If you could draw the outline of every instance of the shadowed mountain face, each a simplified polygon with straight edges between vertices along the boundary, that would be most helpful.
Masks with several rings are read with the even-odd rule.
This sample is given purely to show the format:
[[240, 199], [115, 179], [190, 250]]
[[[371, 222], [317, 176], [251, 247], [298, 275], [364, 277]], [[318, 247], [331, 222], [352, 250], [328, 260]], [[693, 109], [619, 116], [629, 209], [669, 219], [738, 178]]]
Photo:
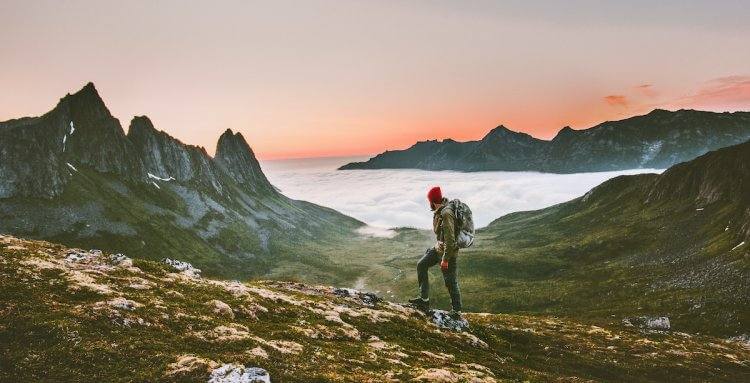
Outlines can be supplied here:
[[657, 109], [646, 115], [634, 117], [619, 121], [606, 122], [586, 130], [574, 130], [566, 126], [550, 141], [536, 139], [526, 134], [511, 131], [503, 126], [494, 129], [480, 141], [458, 142], [452, 140], [420, 142], [405, 150], [387, 151], [365, 162], [358, 162], [345, 165], [339, 169], [415, 168], [430, 170], [486, 171], [492, 170], [515, 171], [537, 171], [559, 173], [606, 171], [640, 168], [666, 168], [680, 162], [687, 161], [712, 150], [740, 143], [750, 139], [750, 112], [718, 113], [689, 110], [669, 111]]
[[146, 257], [163, 256], [190, 260], [211, 273], [237, 277], [263, 274], [286, 259], [305, 254], [304, 258], [317, 264], [324, 264], [324, 257], [314, 247], [342, 236], [346, 237], [362, 223], [326, 208], [289, 199], [277, 192], [264, 175], [256, 158], [242, 135], [228, 130], [219, 138], [215, 157], [210, 157], [203, 148], [184, 144], [154, 127], [148, 117], [135, 117], [126, 136], [118, 120], [111, 115], [93, 85], [89, 83], [77, 93], [65, 96], [53, 110], [40, 117], [18, 119], [0, 123], [0, 232], [57, 240], [70, 245], [102, 248]]

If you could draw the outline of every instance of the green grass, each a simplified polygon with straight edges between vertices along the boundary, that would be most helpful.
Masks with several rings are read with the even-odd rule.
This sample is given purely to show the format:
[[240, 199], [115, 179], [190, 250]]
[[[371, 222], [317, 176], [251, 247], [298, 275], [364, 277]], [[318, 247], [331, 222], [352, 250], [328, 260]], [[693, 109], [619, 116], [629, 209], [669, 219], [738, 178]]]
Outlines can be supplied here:
[[[245, 294], [231, 294], [223, 282], [177, 278], [166, 265], [148, 260], [134, 260], [135, 269], [109, 265], [106, 256], [87, 264], [72, 264], [62, 261], [67, 249], [59, 245], [3, 237], [0, 242], [0, 288], [4, 293], [0, 305], [0, 381], [206, 381], [209, 371], [205, 365], [177, 374], [169, 374], [170, 366], [182, 355], [193, 355], [211, 362], [236, 363], [266, 368], [275, 382], [381, 381], [385, 376], [407, 381], [432, 368], [441, 368], [463, 376], [480, 373], [489, 381], [550, 381], [564, 379], [617, 382], [644, 382], [669, 380], [708, 381], [740, 381], [750, 374], [750, 349], [712, 337], [661, 333], [646, 333], [630, 328], [597, 328], [581, 322], [549, 316], [469, 314], [470, 335], [488, 344], [486, 348], [471, 345], [466, 335], [439, 330], [414, 311], [403, 315], [384, 302], [369, 308], [356, 299], [335, 297], [328, 288], [285, 282], [256, 281], [243, 284], [247, 288], [259, 288], [286, 296], [291, 302], [265, 297], [251, 291]], [[250, 337], [216, 342], [200, 338], [217, 326], [245, 326]], [[282, 353], [251, 337], [295, 342], [303, 347], [301, 353]], [[72, 274], [81, 272], [114, 292], [106, 295], [81, 287]], [[358, 340], [341, 331], [343, 324], [330, 321], [318, 310], [347, 309], [340, 316], [343, 323], [357, 330]], [[119, 296], [142, 304], [131, 311], [106, 307], [104, 301]], [[217, 298], [232, 307], [234, 318], [214, 313], [206, 303]], [[329, 336], [312, 337], [294, 328], [320, 329]], [[367, 344], [372, 335], [387, 343], [386, 349], [376, 349]], [[426, 356], [422, 351], [450, 354], [450, 358], [442, 361]], [[268, 360], [248, 353], [254, 347], [263, 347], [268, 354]], [[149, 290], [131, 287], [134, 280], [145, 280], [153, 285]], [[368, 314], [392, 315], [384, 321], [372, 321]], [[32, 262], [50, 262], [54, 267], [42, 266]], [[412, 236], [417, 233], [408, 230], [401, 235]], [[483, 367], [465, 367], [473, 363]], [[257, 310], [257, 304], [268, 310]]]

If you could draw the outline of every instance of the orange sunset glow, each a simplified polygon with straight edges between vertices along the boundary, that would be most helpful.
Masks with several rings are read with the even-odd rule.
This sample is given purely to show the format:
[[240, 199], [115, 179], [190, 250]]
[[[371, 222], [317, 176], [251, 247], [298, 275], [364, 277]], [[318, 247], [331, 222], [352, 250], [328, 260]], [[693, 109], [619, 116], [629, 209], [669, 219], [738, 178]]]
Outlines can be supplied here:
[[232, 6], [174, 1], [113, 3], [80, 1], [52, 2], [0, 6], [2, 41], [5, 53], [0, 74], [0, 120], [43, 113], [56, 103], [59, 95], [75, 91], [91, 80], [125, 129], [133, 115], [148, 115], [157, 127], [188, 143], [204, 146], [212, 154], [217, 137], [227, 128], [242, 132], [261, 159], [361, 155], [408, 147], [418, 140], [436, 139], [475, 140], [499, 124], [547, 140], [565, 126], [581, 129], [606, 121], [646, 113], [655, 108], [729, 111], [750, 109], [750, 49], [743, 49], [750, 33], [746, 5], [734, 3], [719, 7], [689, 2], [582, 3], [577, 13], [568, 12], [567, 1], [532, 5], [521, 2], [328, 2], [230, 2]]

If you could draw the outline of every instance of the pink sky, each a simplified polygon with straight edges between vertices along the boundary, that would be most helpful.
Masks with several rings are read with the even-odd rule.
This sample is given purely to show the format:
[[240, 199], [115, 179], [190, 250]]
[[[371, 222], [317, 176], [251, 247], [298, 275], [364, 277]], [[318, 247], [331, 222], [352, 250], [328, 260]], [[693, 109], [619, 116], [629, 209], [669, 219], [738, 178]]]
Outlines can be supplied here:
[[384, 1], [325, 1], [285, 2], [226, 1], [213, 4], [177, 1], [143, 2], [25, 2], [5, 1], [0, 4], [0, 40], [4, 53], [0, 65], [0, 120], [44, 113], [63, 95], [93, 81], [115, 116], [126, 126], [132, 116], [146, 114], [161, 129], [184, 141], [213, 150], [219, 135], [227, 128], [242, 132], [261, 159], [369, 154], [408, 146], [418, 140], [452, 137], [459, 140], [477, 139], [499, 124], [543, 138], [550, 138], [562, 127], [586, 128], [600, 122], [648, 112], [655, 107], [717, 110], [750, 110], [750, 22], [750, 8], [740, 2], [664, 1], [657, 5], [644, 1], [605, 4], [599, 1], [502, 2]]

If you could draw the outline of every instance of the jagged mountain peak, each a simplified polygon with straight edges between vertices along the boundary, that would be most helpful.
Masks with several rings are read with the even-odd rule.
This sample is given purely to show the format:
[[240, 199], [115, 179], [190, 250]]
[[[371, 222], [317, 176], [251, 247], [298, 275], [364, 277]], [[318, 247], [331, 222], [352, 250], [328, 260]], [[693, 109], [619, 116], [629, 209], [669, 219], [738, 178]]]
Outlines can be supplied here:
[[89, 81], [79, 90], [73, 93], [67, 93], [65, 97], [72, 97], [70, 96], [78, 97], [82, 97], [86, 96], [97, 97], [101, 99], [97, 90], [94, 83]]
[[216, 149], [217, 157], [219, 152], [233, 151], [237, 150], [241, 152], [247, 153], [254, 157], [254, 154], [252, 150], [243, 135], [239, 132], [234, 132], [230, 129], [226, 129], [224, 133], [219, 137], [217, 144], [217, 151]]
[[139, 136], [154, 136], [171, 141], [173, 141], [177, 144], [186, 147], [192, 147], [202, 149], [202, 148], [187, 144], [165, 132], [156, 128], [151, 120], [148, 116], [143, 115], [141, 116], [136, 116], [131, 119], [128, 132], [128, 136], [131, 140], [135, 140]]
[[555, 136], [552, 140], [553, 141], [558, 140], [564, 138], [571, 137], [576, 131], [569, 126], [566, 126], [560, 129], [560, 130]]
[[509, 129], [505, 126], [501, 124], [501, 125], [498, 126], [489, 131], [485, 136], [485, 138], [491, 137], [492, 136], [503, 135], [507, 135], [511, 134], [516, 133]]
[[92, 82], [89, 82], [78, 91], [71, 94], [69, 93], [59, 101], [56, 109], [64, 109], [71, 113], [73, 118], [93, 118], [112, 117], [112, 115]]
[[210, 158], [202, 149], [185, 144], [163, 131], [157, 130], [150, 119], [146, 116], [136, 116], [131, 121], [128, 133], [128, 139], [132, 142], [148, 173], [163, 179], [174, 179], [180, 181], [196, 181], [207, 185], [218, 184], [213, 173], [210, 168]]
[[241, 132], [234, 132], [230, 129], [227, 129], [218, 139], [216, 151], [216, 158], [222, 158], [226, 159], [232, 156], [238, 156], [248, 160], [257, 162], [254, 152]]
[[273, 189], [261, 169], [260, 165], [251, 148], [244, 137], [240, 132], [234, 132], [228, 128], [220, 137], [217, 143], [216, 153], [214, 159], [219, 166], [225, 171], [230, 174], [239, 182], [255, 189], [258, 187], [269, 189]]
[[83, 165], [102, 173], [116, 173], [128, 180], [142, 179], [144, 175], [138, 159], [133, 157], [132, 148], [118, 120], [112, 116], [92, 83], [88, 83], [81, 90], [63, 97], [51, 111], [39, 117], [19, 119], [7, 125], [13, 129], [4, 129], [0, 134], [0, 154], [0, 197], [22, 196], [53, 197], [60, 194], [74, 172]]
[[514, 131], [501, 124], [486, 134], [482, 141], [486, 141], [496, 139], [519, 139], [532, 141], [536, 141], [538, 140], [526, 133]]
[[39, 136], [33, 139], [39, 143], [45, 135], [50, 135], [55, 145], [44, 149], [47, 155], [74, 166], [85, 165], [101, 173], [116, 174], [126, 180], [141, 180], [146, 178], [141, 161], [134, 155], [132, 144], [127, 138], [119, 120], [113, 117], [93, 83], [89, 82], [78, 91], [63, 97], [54, 109], [42, 117], [43, 121], [39, 125]]
[[128, 137], [150, 134], [158, 134], [159, 132], [154, 126], [150, 118], [144, 115], [145, 116], [134, 116], [131, 120], [128, 131]]

